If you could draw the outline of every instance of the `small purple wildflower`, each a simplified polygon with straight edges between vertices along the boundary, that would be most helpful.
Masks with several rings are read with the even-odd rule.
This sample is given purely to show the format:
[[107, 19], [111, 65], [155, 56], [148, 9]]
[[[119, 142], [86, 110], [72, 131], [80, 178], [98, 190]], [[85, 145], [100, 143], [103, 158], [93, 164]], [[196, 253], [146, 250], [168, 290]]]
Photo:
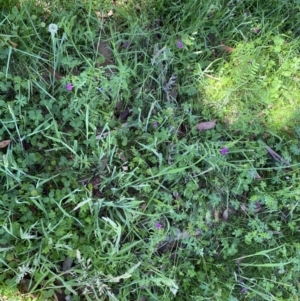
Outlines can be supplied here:
[[254, 31], [253, 29], [254, 33], [258, 34], [260, 31], [260, 29], [258, 28], [254, 28]]
[[225, 147], [221, 149], [221, 153], [222, 155], [226, 155], [228, 152], [228, 148]]
[[68, 91], [72, 91], [73, 87], [74, 86], [70, 83], [67, 83], [66, 88]]
[[247, 293], [247, 289], [244, 287], [241, 289], [241, 293], [246, 294]]
[[183, 42], [181, 40], [177, 39], [175, 42], [175, 43], [177, 47], [177, 48], [182, 49], [184, 46]]
[[126, 41], [123, 46], [125, 47], [123, 48], [128, 48], [129, 47], [131, 43], [128, 41]]
[[162, 228], [162, 224], [161, 224], [158, 222], [155, 223], [155, 228], [157, 229], [161, 229]]
[[155, 123], [154, 121], [152, 125], [155, 129], [158, 125], [158, 124], [155, 120]]

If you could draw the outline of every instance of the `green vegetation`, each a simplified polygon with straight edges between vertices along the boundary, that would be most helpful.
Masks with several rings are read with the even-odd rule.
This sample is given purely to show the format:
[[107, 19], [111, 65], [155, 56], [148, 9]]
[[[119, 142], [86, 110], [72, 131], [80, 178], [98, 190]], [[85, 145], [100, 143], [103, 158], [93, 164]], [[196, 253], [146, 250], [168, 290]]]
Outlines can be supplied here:
[[214, 300], [297, 301], [300, 294], [299, 207], [300, 184], [299, 165], [300, 152], [299, 27], [300, 2], [275, 0], [144, 1], [68, 1], [10, 0], [1, 4], [0, 59], [0, 299], [7, 300], [150, 300]]

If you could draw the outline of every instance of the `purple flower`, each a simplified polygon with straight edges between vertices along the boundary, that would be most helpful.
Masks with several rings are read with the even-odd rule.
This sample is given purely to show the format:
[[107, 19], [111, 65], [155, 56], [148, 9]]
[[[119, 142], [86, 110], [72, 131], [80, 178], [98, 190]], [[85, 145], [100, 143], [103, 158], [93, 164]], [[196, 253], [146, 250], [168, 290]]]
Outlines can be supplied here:
[[70, 83], [67, 83], [66, 88], [68, 91], [72, 91], [73, 87], [74, 86]]
[[158, 124], [155, 120], [155, 123], [154, 121], [152, 125], [155, 129], [158, 125]]
[[244, 287], [241, 289], [241, 293], [246, 294], [247, 293], [247, 289]]
[[123, 48], [128, 48], [129, 47], [131, 43], [128, 41], [126, 41], [123, 46], [125, 47]]
[[260, 31], [260, 29], [258, 28], [254, 28], [254, 31], [253, 29], [254, 33], [258, 34]]
[[175, 42], [175, 43], [177, 47], [177, 48], [182, 49], [184, 46], [183, 42], [181, 40], [177, 39]]
[[226, 155], [228, 152], [228, 148], [225, 147], [221, 149], [221, 153], [222, 155]]
[[157, 229], [161, 229], [162, 228], [162, 224], [161, 224], [158, 222], [155, 223], [155, 228]]

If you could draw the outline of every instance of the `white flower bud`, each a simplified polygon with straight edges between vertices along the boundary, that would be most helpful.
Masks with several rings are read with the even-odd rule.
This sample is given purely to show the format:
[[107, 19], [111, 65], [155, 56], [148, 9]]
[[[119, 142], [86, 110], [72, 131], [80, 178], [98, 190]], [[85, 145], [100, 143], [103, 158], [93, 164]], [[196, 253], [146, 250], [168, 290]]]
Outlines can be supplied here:
[[52, 23], [51, 23], [48, 28], [48, 30], [51, 34], [52, 35], [56, 34], [58, 30], [58, 26], [56, 24]]

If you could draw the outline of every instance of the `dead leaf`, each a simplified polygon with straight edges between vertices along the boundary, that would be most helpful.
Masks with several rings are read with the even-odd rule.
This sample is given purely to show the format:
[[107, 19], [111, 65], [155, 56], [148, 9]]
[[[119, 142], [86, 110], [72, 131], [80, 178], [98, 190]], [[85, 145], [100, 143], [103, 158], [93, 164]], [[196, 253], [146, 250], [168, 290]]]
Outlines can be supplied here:
[[114, 14], [113, 10], [109, 10], [107, 14], [102, 13], [98, 11], [96, 11], [96, 16], [103, 21], [103, 19], [113, 16]]
[[10, 144], [11, 140], [4, 140], [0, 142], [0, 148], [3, 148]]
[[234, 48], [231, 47], [223, 44], [221, 44], [222, 49], [226, 52], [230, 53], [234, 51]]
[[99, 41], [94, 43], [94, 48], [96, 52], [97, 55], [100, 55], [100, 59], [101, 57], [105, 60], [98, 63], [96, 64], [97, 68], [102, 67], [106, 68], [105, 69], [105, 74], [108, 76], [110, 76], [116, 73], [117, 72], [117, 68], [114, 65], [114, 55], [109, 43], [104, 41]]
[[131, 110], [129, 108], [125, 108], [120, 114], [119, 118], [123, 121], [126, 121], [127, 118], [131, 112]]
[[127, 160], [123, 152], [119, 151], [118, 150], [119, 157], [122, 161], [122, 162], [126, 163], [127, 161]]
[[71, 258], [67, 256], [64, 261], [63, 263], [62, 270], [62, 271], [66, 271], [70, 269], [73, 263], [73, 259], [71, 259]]
[[97, 53], [104, 57], [104, 60], [106, 60], [102, 63], [98, 65], [102, 66], [106, 66], [110, 64], [113, 64], [113, 59], [114, 57], [113, 52], [108, 42], [100, 41], [94, 43], [94, 47]]
[[211, 120], [213, 121], [202, 122], [197, 125], [197, 129], [201, 131], [209, 130], [210, 129], [214, 128], [216, 124], [216, 120]]
[[218, 210], [214, 210], [214, 218], [215, 222], [219, 222], [220, 220], [220, 212]]
[[223, 213], [223, 219], [226, 220], [228, 219], [228, 211], [226, 208]]
[[57, 71], [53, 71], [55, 70], [53, 69], [49, 66], [47, 66], [48, 71], [57, 79], [59, 80], [63, 78], [63, 76], [61, 76]]
[[17, 48], [18, 47], [18, 43], [17, 45], [16, 43], [9, 40], [10, 45], [14, 48]]

